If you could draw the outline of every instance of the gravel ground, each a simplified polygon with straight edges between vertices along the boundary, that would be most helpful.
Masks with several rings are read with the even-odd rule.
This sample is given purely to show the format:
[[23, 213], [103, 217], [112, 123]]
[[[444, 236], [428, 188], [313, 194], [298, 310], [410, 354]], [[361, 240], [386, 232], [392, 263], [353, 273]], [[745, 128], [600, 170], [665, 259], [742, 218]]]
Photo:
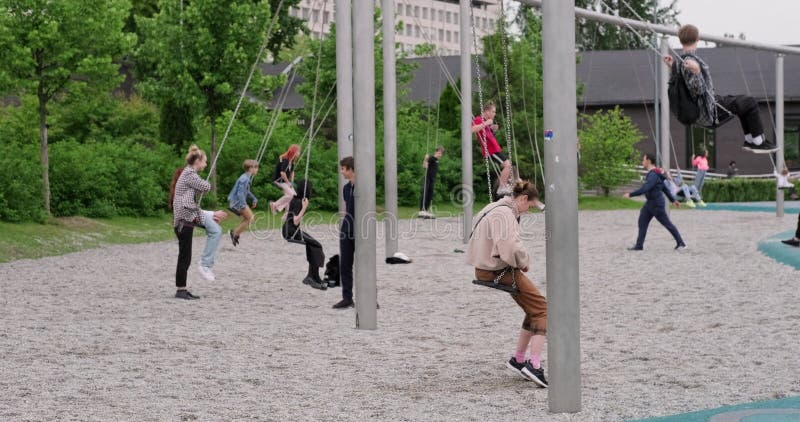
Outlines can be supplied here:
[[[282, 241], [275, 232], [245, 233], [237, 249], [224, 239], [217, 259], [215, 283], [200, 280], [196, 264], [205, 238], [196, 237], [189, 284], [199, 301], [173, 299], [177, 242], [114, 246], [61, 256], [0, 264], [0, 420], [29, 421], [342, 420], [478, 420], [614, 421], [687, 412], [724, 405], [800, 395], [800, 361], [797, 357], [797, 327], [800, 322], [798, 273], [756, 252], [758, 240], [794, 227], [796, 216], [779, 219], [767, 213], [677, 211], [672, 214], [690, 249], [676, 253], [668, 233], [654, 221], [643, 252], [627, 252], [635, 237], [638, 211], [580, 212], [582, 411], [575, 414], [549, 414], [547, 391], [510, 374], [503, 366], [513, 349], [523, 314], [507, 294], [471, 285], [472, 269], [463, 264], [456, 219], [402, 221], [400, 249], [415, 260], [411, 265], [378, 265], [378, 330], [355, 330], [355, 311], [330, 309], [341, 296], [340, 289], [314, 290], [300, 283], [306, 268], [303, 247]], [[530, 275], [545, 292], [544, 218], [529, 214], [523, 220], [533, 261]], [[323, 242], [327, 256], [338, 252], [334, 226], [314, 226], [308, 230]], [[383, 257], [383, 240], [378, 241], [378, 257]]]

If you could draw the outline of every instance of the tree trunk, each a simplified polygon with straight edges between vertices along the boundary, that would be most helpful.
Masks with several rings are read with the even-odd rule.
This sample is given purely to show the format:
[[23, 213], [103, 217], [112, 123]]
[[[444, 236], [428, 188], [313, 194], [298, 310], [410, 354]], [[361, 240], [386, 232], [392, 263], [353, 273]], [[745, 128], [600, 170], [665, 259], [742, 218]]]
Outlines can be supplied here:
[[48, 130], [46, 121], [47, 113], [47, 107], [46, 109], [47, 100], [40, 83], [38, 90], [39, 108], [38, 106], [40, 133], [41, 155], [41, 160], [43, 175], [43, 190], [45, 211], [48, 217], [51, 217], [50, 198], [49, 169], [48, 134]]
[[[209, 163], [207, 164], [210, 166], [215, 162], [217, 153], [216, 150], [216, 119], [212, 116], [210, 119], [211, 130]], [[213, 194], [212, 205], [216, 208], [217, 195], [216, 172], [216, 166], [210, 169], [210, 176], [211, 191]]]

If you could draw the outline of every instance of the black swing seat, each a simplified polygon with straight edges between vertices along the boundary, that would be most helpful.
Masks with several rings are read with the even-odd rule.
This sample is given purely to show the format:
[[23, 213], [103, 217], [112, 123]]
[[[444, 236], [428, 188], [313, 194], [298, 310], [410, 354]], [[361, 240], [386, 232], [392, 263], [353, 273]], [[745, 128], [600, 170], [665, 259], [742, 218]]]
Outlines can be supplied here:
[[780, 151], [780, 148], [776, 147], [771, 149], [755, 149], [743, 147], [742, 149], [745, 151], [750, 152], [756, 154], [767, 154], [774, 153]]
[[289, 238], [288, 237], [287, 242], [292, 243], [304, 245], [307, 244], [303, 241], [298, 239], [291, 238]]
[[499, 283], [495, 283], [494, 281], [488, 280], [490, 281], [478, 280], [473, 280], [472, 283], [481, 286], [492, 288], [513, 294], [519, 293], [519, 290], [515, 287]]

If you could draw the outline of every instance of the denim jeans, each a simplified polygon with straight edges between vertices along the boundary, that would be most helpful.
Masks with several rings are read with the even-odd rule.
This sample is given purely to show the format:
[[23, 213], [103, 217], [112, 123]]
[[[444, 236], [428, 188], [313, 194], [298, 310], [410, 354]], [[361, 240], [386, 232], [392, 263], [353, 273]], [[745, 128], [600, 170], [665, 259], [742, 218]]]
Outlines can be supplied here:
[[696, 176], [695, 178], [694, 185], [697, 191], [698, 198], [702, 198], [702, 188], [704, 183], [704, 179], [706, 172], [706, 170], [697, 170]]
[[203, 210], [205, 229], [207, 235], [207, 239], [201, 260], [201, 265], [210, 268], [214, 266], [214, 260], [218, 247], [222, 233], [222, 228], [213, 218], [213, 212]]

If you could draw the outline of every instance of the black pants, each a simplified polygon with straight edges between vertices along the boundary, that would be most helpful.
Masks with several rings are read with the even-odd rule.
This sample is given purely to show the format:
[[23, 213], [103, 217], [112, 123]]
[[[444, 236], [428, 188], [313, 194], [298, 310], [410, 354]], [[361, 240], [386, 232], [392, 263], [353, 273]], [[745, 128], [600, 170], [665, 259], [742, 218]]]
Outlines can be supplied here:
[[435, 181], [433, 177], [426, 177], [424, 181], [423, 186], [422, 195], [420, 203], [420, 210], [428, 211], [431, 205], [432, 199], [434, 192], [434, 183]]
[[797, 228], [795, 233], [795, 237], [799, 239], [800, 239], [800, 214], [798, 214], [798, 221]]
[[640, 215], [638, 221], [638, 235], [636, 243], [636, 248], [643, 248], [643, 246], [649, 224], [654, 216], [669, 232], [670, 232], [677, 243], [677, 245], [685, 245], [677, 229], [670, 220], [666, 212], [665, 205], [662, 203], [660, 204], [649, 201], [647, 201], [640, 211]]
[[[716, 96], [718, 119], [723, 122], [733, 114], [739, 118], [744, 135], [750, 134], [754, 138], [764, 133], [762, 124], [760, 119], [758, 105], [756, 101], [753, 97], [744, 95], [730, 95], [726, 96]], [[719, 107], [722, 106], [724, 110]]]
[[342, 233], [340, 235], [340, 266], [339, 268], [343, 299], [348, 300], [352, 300], [353, 296], [353, 269], [355, 242], [355, 239]]
[[184, 226], [180, 229], [175, 226], [174, 231], [178, 240], [179, 251], [176, 270], [176, 287], [179, 289], [186, 288], [187, 274], [191, 262], [193, 231], [194, 227], [188, 226]]
[[320, 268], [324, 266], [325, 258], [322, 246], [317, 240], [307, 233], [299, 229], [294, 235], [294, 239], [304, 242], [306, 251], [307, 260], [310, 268]]

